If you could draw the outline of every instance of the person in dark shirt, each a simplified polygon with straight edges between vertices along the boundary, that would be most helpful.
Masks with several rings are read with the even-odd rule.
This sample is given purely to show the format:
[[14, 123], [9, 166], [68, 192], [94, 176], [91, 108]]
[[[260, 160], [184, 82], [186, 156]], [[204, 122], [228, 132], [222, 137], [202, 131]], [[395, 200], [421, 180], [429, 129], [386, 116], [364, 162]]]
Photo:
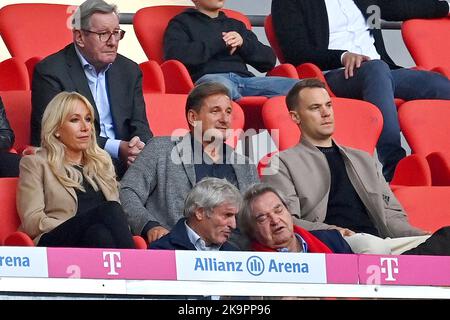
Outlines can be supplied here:
[[185, 198], [195, 184], [205, 177], [212, 177], [224, 179], [233, 184], [242, 192], [259, 180], [255, 165], [247, 158], [237, 153], [226, 142], [228, 135], [232, 132], [231, 125], [233, 106], [228, 89], [222, 83], [202, 83], [191, 90], [186, 103], [186, 119], [191, 131], [183, 136], [157, 137], [151, 139], [135, 162], [128, 170], [121, 182], [120, 198], [134, 234], [140, 235], [151, 243], [168, 233], [176, 224], [182, 216]]
[[22, 222], [20, 229], [26, 232], [38, 246], [57, 247], [134, 248], [133, 238], [119, 200], [118, 184], [110, 155], [97, 145], [94, 124], [94, 109], [86, 98], [75, 92], [61, 92], [55, 96], [47, 106], [43, 116], [41, 137], [43, 146], [34, 154], [25, 156], [20, 163], [17, 209]]
[[336, 229], [340, 231], [355, 253], [399, 254], [417, 246], [429, 238], [429, 233], [410, 225], [405, 212], [395, 197], [386, 181], [377, 168], [376, 160], [365, 152], [337, 144], [332, 138], [335, 126], [332, 102], [324, 84], [316, 79], [306, 79], [291, 89], [285, 100], [293, 121], [298, 125], [302, 133], [300, 144], [282, 152], [270, 161], [268, 174], [263, 176], [263, 181], [282, 191], [287, 197], [287, 202], [296, 224], [309, 230]]
[[224, 5], [225, 0], [193, 0], [196, 9], [190, 8], [173, 18], [169, 23], [164, 36], [164, 56], [167, 60], [172, 59], [179, 60], [185, 65], [196, 84], [207, 82], [219, 82], [225, 85], [230, 91], [233, 101], [244, 96], [272, 96], [285, 95], [299, 79], [283, 78], [285, 77], [256, 77], [247, 69], [247, 63], [261, 72], [268, 72], [275, 66], [276, 58], [271, 48], [259, 42], [255, 34], [251, 31], [240, 21], [228, 17], [220, 10]]
[[8, 121], [3, 103], [0, 96], [0, 177], [17, 177], [19, 174], [19, 168], [20, 156], [14, 153], [11, 153], [10, 150], [13, 146], [15, 137], [13, 132]]

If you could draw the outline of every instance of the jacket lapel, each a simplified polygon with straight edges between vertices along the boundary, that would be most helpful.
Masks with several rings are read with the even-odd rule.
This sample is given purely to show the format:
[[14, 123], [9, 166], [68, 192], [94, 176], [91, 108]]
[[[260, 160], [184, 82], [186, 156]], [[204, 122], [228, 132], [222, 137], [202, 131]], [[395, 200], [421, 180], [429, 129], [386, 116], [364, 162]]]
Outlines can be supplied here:
[[123, 98], [129, 96], [130, 92], [123, 91], [127, 87], [119, 84], [122, 82], [120, 70], [115, 67], [117, 66], [113, 63], [110, 67], [106, 73], [107, 92], [108, 96], [109, 103], [116, 134], [116, 139], [124, 139], [126, 135], [123, 132], [123, 128], [122, 123], [118, 123], [115, 119], [127, 119], [126, 109], [121, 108]]

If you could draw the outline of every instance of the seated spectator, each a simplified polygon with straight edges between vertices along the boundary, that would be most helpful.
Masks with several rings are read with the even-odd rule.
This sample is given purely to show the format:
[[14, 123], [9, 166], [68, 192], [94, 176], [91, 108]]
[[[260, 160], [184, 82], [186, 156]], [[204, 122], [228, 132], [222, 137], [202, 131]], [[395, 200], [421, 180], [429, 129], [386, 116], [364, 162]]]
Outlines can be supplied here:
[[172, 59], [179, 60], [185, 65], [196, 84], [207, 82], [219, 82], [223, 84], [229, 89], [233, 100], [246, 96], [272, 96], [285, 95], [299, 79], [283, 78], [285, 77], [256, 77], [247, 69], [247, 63], [261, 72], [270, 71], [275, 66], [276, 58], [271, 48], [259, 42], [255, 34], [247, 28], [241, 21], [228, 17], [220, 10], [224, 6], [225, 0], [193, 0], [196, 9], [190, 8], [173, 18], [169, 23], [164, 36], [164, 56], [167, 60]]
[[42, 121], [42, 147], [34, 154], [23, 157], [20, 163], [20, 175], [18, 189], [17, 209], [22, 222], [21, 229], [29, 235], [38, 246], [57, 247], [134, 248], [134, 242], [121, 206], [118, 201], [118, 185], [111, 159], [107, 152], [97, 146], [94, 123], [94, 111], [89, 101], [78, 93], [61, 92], [55, 96], [45, 110]]
[[126, 33], [120, 29], [117, 6], [108, 4], [102, 0], [87, 0], [81, 4], [74, 14], [73, 27], [73, 43], [68, 45], [60, 51], [49, 56], [36, 65], [33, 76], [32, 89], [31, 142], [35, 147], [40, 145], [41, 122], [44, 111], [50, 100], [58, 93], [62, 91], [75, 91], [88, 98], [95, 111], [93, 121], [96, 130], [99, 146], [107, 151], [111, 156], [120, 178], [123, 174], [128, 165], [132, 163], [143, 148], [148, 139], [152, 136], [146, 116], [144, 100], [142, 90], [142, 74], [138, 65], [134, 62], [117, 53], [119, 43]]
[[332, 103], [324, 84], [316, 79], [307, 79], [294, 86], [286, 98], [286, 103], [293, 121], [298, 125], [302, 133], [299, 144], [280, 153], [270, 161], [268, 174], [263, 177], [263, 181], [280, 190], [287, 196], [287, 204], [294, 217], [294, 223], [308, 230], [335, 229], [339, 230], [355, 253], [398, 254], [415, 247], [428, 239], [428, 233], [410, 225], [406, 214], [377, 168], [377, 162], [366, 152], [339, 145], [332, 138], [335, 126]]
[[446, 1], [432, 0], [394, 0], [390, 1], [380, 0], [272, 0], [272, 8], [273, 24], [279, 44], [286, 62], [296, 65], [304, 63], [314, 63], [324, 70], [327, 83], [336, 96], [366, 100], [377, 106], [383, 114], [384, 126], [377, 147], [378, 157], [383, 166], [383, 174], [387, 181], [391, 181], [397, 164], [407, 154], [401, 145], [400, 130], [394, 97], [405, 100], [426, 99], [450, 99], [450, 81], [437, 73], [398, 67], [386, 52], [380, 26], [381, 20], [401, 21], [414, 18], [433, 18], [444, 17], [449, 14], [449, 5]]
[[14, 153], [11, 153], [10, 150], [13, 146], [15, 137], [13, 132], [8, 121], [3, 103], [0, 96], [0, 177], [17, 177], [19, 174], [19, 168], [20, 156]]
[[239, 249], [227, 242], [236, 226], [236, 217], [241, 205], [242, 197], [238, 189], [233, 185], [224, 179], [212, 178], [204, 178], [193, 187], [186, 198], [184, 208], [184, 218], [181, 218], [168, 234], [150, 244], [149, 249], [189, 250], [208, 251], [236, 251]]
[[279, 191], [267, 184], [257, 184], [252, 187], [245, 193], [242, 208], [238, 218], [240, 227], [245, 234], [253, 241], [251, 246], [254, 251], [304, 252], [307, 253], [353, 253], [350, 247], [337, 230], [320, 230], [310, 232], [294, 224], [292, 215], [287, 208], [285, 198]]
[[242, 192], [254, 183], [259, 181], [255, 165], [250, 163], [248, 159], [234, 152], [232, 148], [224, 143], [226, 136], [230, 131], [231, 122], [232, 106], [228, 90], [223, 85], [216, 83], [205, 83], [194, 88], [188, 96], [186, 104], [186, 117], [191, 131], [183, 137], [155, 137], [151, 139], [133, 165], [128, 170], [121, 182], [121, 190], [120, 195], [123, 206], [134, 234], [142, 235], [150, 243], [167, 234], [170, 230], [182, 216], [185, 198], [195, 184], [205, 177], [224, 178], [234, 185]]

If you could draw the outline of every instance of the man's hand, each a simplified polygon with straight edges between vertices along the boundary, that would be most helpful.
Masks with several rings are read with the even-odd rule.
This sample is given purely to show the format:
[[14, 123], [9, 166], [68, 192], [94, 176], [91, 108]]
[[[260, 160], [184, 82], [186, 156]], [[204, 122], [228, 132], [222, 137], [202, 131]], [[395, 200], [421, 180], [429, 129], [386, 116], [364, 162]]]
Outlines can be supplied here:
[[152, 242], [157, 240], [163, 236], [169, 233], [169, 231], [163, 227], [160, 226], [154, 227], [147, 231], [147, 239], [149, 244]]
[[138, 136], [134, 136], [129, 142], [125, 141], [121, 141], [120, 143], [119, 150], [119, 156], [121, 160], [129, 166], [134, 162], [138, 154], [141, 152], [145, 145], [140, 139]]
[[342, 64], [345, 68], [345, 79], [348, 79], [349, 77], [353, 77], [355, 68], [359, 68], [364, 61], [368, 61], [371, 60], [370, 57], [350, 52], [347, 52], [343, 55], [342, 60]]
[[230, 55], [233, 55], [237, 49], [243, 45], [243, 38], [238, 32], [232, 31], [229, 32], [222, 32], [223, 38], [226, 44], [230, 49]]
[[336, 227], [336, 229], [340, 232], [343, 237], [347, 236], [351, 236], [355, 234], [355, 232], [351, 230], [346, 228]]

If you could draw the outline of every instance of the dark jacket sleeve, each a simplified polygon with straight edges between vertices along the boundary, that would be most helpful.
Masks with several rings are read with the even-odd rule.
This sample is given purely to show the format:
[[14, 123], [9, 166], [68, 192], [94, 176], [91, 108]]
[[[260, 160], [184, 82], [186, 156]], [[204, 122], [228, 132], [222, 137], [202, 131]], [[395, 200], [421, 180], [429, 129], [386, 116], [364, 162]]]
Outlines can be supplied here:
[[[273, 0], [271, 12], [273, 20], [274, 30], [281, 49], [287, 62], [296, 65], [308, 62], [316, 64], [323, 70], [328, 70], [342, 67], [341, 60], [341, 56], [346, 50], [328, 50], [317, 45], [312, 32], [305, 23], [304, 13], [300, 9], [297, 0]], [[320, 28], [319, 24], [317, 27]]]
[[4, 151], [9, 149], [13, 146], [15, 138], [14, 134], [7, 119], [6, 114], [3, 103], [0, 96], [0, 150]]
[[335, 253], [352, 254], [353, 252], [349, 245], [342, 236], [338, 230], [332, 229], [334, 230], [318, 230], [310, 231], [311, 233], [324, 243]]
[[63, 89], [59, 81], [43, 71], [39, 63], [37, 64], [34, 71], [32, 83], [32, 99], [31, 126], [31, 145], [36, 146], [40, 146], [41, 124], [43, 114], [49, 102], [59, 93], [64, 90]]
[[197, 66], [205, 63], [211, 59], [215, 55], [223, 51], [228, 50], [225, 43], [221, 37], [213, 38], [209, 38], [205, 37], [202, 41], [192, 41], [185, 29], [183, 24], [175, 19], [176, 20], [171, 20], [166, 30], [164, 37], [164, 56], [165, 60], [173, 59], [181, 61], [185, 66]]
[[236, 30], [241, 36], [243, 39], [243, 43], [242, 47], [238, 51], [239, 55], [241, 56], [246, 63], [252, 66], [260, 72], [266, 72], [272, 70], [276, 63], [276, 57], [271, 47], [265, 45], [258, 40], [256, 36], [252, 31], [247, 29], [243, 23], [239, 21], [240, 26], [238, 31]]

